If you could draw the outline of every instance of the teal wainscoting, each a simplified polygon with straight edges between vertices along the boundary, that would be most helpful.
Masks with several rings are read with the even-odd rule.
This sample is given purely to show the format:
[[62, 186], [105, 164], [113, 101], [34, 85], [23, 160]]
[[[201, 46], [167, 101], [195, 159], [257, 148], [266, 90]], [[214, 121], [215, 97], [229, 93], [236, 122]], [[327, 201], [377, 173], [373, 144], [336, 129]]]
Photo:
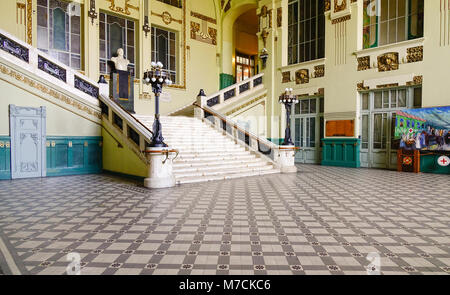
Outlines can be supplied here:
[[441, 166], [437, 162], [440, 156], [444, 155], [443, 153], [441, 154], [440, 154], [421, 155], [420, 164], [420, 171], [425, 173], [444, 174], [450, 174], [450, 166], [445, 167]]
[[225, 74], [226, 73], [221, 73], [220, 76], [220, 89], [223, 89], [234, 84], [234, 79], [233, 75]]
[[322, 139], [323, 147], [322, 151], [323, 155], [322, 165], [329, 166], [349, 167], [358, 168], [360, 167], [360, 140], [356, 138], [326, 138]]
[[10, 160], [11, 159], [10, 138], [9, 136], [0, 136], [0, 180], [2, 180], [11, 179]]
[[102, 137], [47, 137], [47, 176], [59, 176], [70, 175], [89, 174], [102, 173]]

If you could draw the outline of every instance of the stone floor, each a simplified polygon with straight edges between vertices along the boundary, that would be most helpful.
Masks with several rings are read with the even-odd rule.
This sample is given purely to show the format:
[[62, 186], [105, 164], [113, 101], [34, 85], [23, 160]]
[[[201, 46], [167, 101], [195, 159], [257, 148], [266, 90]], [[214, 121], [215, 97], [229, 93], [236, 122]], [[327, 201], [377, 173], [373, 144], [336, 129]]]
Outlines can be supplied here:
[[418, 175], [380, 170], [354, 169], [301, 165], [296, 175], [275, 175], [181, 186], [171, 189], [149, 191], [123, 179], [106, 175], [95, 175], [9, 181], [0, 181], [0, 230], [8, 241], [11, 253], [17, 257], [25, 272], [32, 274], [66, 274], [69, 253], [80, 253], [82, 274], [355, 274], [366, 275], [369, 267], [373, 273], [392, 274], [450, 274], [450, 177], [443, 175], [422, 174]]

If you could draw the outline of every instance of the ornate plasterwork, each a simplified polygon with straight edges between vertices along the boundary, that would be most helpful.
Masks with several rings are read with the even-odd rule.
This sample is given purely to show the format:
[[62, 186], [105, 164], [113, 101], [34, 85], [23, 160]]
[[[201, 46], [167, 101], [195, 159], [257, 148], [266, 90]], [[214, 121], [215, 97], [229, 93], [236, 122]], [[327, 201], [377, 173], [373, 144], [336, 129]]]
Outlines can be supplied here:
[[336, 24], [339, 23], [344, 22], [351, 19], [351, 15], [345, 15], [347, 16], [340, 17], [332, 20], [332, 24]]
[[364, 57], [359, 57], [357, 58], [358, 64], [358, 71], [362, 71], [370, 69], [370, 56], [362, 56]]
[[423, 76], [421, 75], [419, 76], [415, 76], [413, 77], [413, 81], [407, 82], [406, 84], [407, 86], [422, 85], [423, 83]]
[[192, 39], [209, 44], [217, 45], [217, 29], [209, 26], [208, 23], [217, 24], [216, 19], [206, 16], [202, 14], [191, 11], [191, 16], [200, 19], [201, 23], [196, 22], [191, 20], [190, 29], [191, 40]]
[[67, 104], [76, 108], [80, 111], [84, 112], [101, 120], [101, 113], [95, 109], [86, 105], [82, 104], [76, 100], [69, 97], [63, 94], [52, 89], [41, 83], [31, 79], [3, 65], [0, 65], [0, 72], [6, 75], [10, 76], [23, 83], [35, 89], [61, 101]]
[[324, 11], [326, 12], [331, 10], [331, 0], [325, 0], [325, 4]]
[[407, 62], [410, 63], [416, 62], [423, 61], [423, 46], [419, 46], [415, 47], [409, 48], [407, 50]]
[[116, 6], [115, 0], [106, 0], [111, 3], [109, 7], [109, 9], [115, 12], [121, 13], [126, 15], [130, 15], [131, 13], [129, 9], [133, 9], [137, 11], [140, 9], [136, 6], [130, 4], [128, 3], [132, 0], [125, 0], [124, 7], [120, 7]]
[[304, 84], [309, 83], [309, 70], [307, 69], [301, 69], [297, 71], [296, 71], [295, 75], [296, 79], [296, 84]]
[[26, 3], [27, 9], [27, 43], [30, 45], [32, 45], [32, 0], [27, 0], [27, 5]]
[[282, 83], [286, 83], [291, 82], [291, 76], [290, 71], [286, 71], [288, 72], [283, 72], [282, 75]]
[[178, 22], [176, 23], [182, 24], [182, 20], [180, 20], [173, 18], [171, 14], [169, 12], [165, 11], [161, 14], [157, 13], [152, 11], [151, 14], [154, 16], [161, 17], [162, 21], [167, 25], [168, 25], [173, 22]]
[[217, 24], [217, 23], [216, 19], [206, 16], [202, 14], [191, 11], [191, 16], [202, 20], [208, 22], [215, 24]]
[[314, 67], [314, 77], [317, 78], [324, 77], [325, 75], [325, 65], [319, 65]]
[[343, 11], [347, 8], [347, 1], [349, 0], [334, 0], [334, 13], [337, 13]]
[[398, 56], [399, 56], [398, 52], [389, 52], [378, 56], [378, 68], [379, 72], [383, 72], [387, 71], [398, 70], [399, 68], [399, 60]]
[[364, 82], [359, 82], [361, 83], [357, 83], [357, 90], [361, 91], [365, 90], [369, 90], [369, 87], [368, 86], [364, 86]]

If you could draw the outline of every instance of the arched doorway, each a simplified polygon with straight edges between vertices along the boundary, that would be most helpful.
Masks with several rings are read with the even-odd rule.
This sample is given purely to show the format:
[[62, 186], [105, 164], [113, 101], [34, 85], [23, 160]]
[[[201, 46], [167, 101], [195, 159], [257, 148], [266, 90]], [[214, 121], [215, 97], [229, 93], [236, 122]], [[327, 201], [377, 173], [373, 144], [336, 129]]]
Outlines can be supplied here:
[[234, 71], [235, 82], [238, 83], [255, 75], [258, 71], [257, 61], [258, 47], [257, 30], [258, 32], [258, 18], [256, 14], [256, 9], [252, 9], [239, 16], [235, 21], [233, 30], [234, 40], [234, 55], [232, 59]]
[[[243, 0], [240, 2], [232, 2], [231, 9], [228, 10], [224, 16], [222, 23], [221, 62], [220, 87], [222, 89], [235, 83], [236, 81], [236, 45], [241, 51], [237, 51], [240, 57], [249, 57], [256, 53], [254, 51], [255, 46], [257, 55], [258, 40], [256, 34], [258, 30], [258, 18], [256, 14], [257, 4], [257, 0]], [[245, 36], [253, 36], [249, 39], [256, 41], [256, 46], [254, 42], [246, 40], [248, 44], [241, 42], [242, 39], [238, 37], [240, 32], [249, 34]], [[246, 59], [242, 60], [239, 57], [239, 61], [246, 62]], [[254, 62], [256, 70], [256, 59]]]

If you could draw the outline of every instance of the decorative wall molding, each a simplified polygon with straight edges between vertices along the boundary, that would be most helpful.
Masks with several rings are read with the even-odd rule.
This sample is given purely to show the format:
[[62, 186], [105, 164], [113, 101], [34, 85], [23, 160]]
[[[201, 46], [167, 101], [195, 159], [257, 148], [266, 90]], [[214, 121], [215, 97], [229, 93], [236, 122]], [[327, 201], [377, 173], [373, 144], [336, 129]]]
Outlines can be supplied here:
[[307, 69], [301, 69], [297, 71], [296, 70], [295, 76], [296, 80], [296, 84], [305, 84], [309, 83], [309, 70]]
[[324, 77], [325, 75], [325, 65], [319, 65], [314, 67], [314, 77], [317, 78]]
[[357, 59], [358, 63], [358, 67], [357, 69], [358, 71], [362, 71], [367, 70], [371, 68], [370, 61], [370, 56], [365, 56], [361, 57], [358, 57]]
[[63, 68], [54, 63], [39, 55], [38, 56], [38, 68], [42, 71], [64, 82], [67, 82], [67, 71]]
[[[346, 10], [347, 6], [347, 1], [349, 0], [334, 0], [334, 13], [336, 13]], [[338, 3], [339, 2], [341, 3]]]
[[203, 26], [202, 26], [198, 23], [191, 21], [190, 30], [191, 39], [213, 45], [217, 45], [217, 29], [210, 27], [207, 26], [206, 22], [203, 22]]
[[128, 3], [132, 0], [125, 0], [124, 7], [120, 7], [116, 6], [115, 0], [106, 0], [112, 4], [109, 7], [109, 9], [115, 12], [121, 13], [126, 15], [130, 15], [131, 13], [129, 9], [133, 9], [137, 11], [139, 11], [139, 7], [130, 4]]
[[331, 0], [325, 0], [325, 4], [323, 5], [325, 5], [324, 10], [326, 12], [331, 10]]
[[415, 47], [409, 48], [407, 50], [407, 62], [410, 63], [416, 62], [423, 61], [423, 46], [419, 46]]
[[282, 75], [282, 83], [286, 83], [291, 82], [291, 76], [290, 71], [286, 71], [288, 72], [283, 72]]
[[357, 90], [359, 91], [368, 90], [371, 89], [367, 86], [364, 86], [364, 80], [363, 82], [357, 83]]
[[14, 56], [28, 63], [29, 61], [29, 51], [27, 48], [12, 40], [2, 34], [0, 34], [0, 49], [5, 51]]
[[351, 15], [345, 15], [347, 16], [340, 17], [332, 20], [332, 24], [337, 24], [343, 22], [344, 22], [351, 19]]
[[280, 8], [277, 8], [277, 26], [278, 28], [282, 26], [282, 7], [278, 7]]
[[32, 8], [32, 0], [27, 0], [27, 5], [26, 3], [27, 11], [27, 43], [30, 45], [32, 45], [32, 15], [33, 11]]
[[390, 84], [385, 84], [377, 85], [376, 87], [377, 89], [388, 88], [398, 87], [399, 85], [399, 83], [388, 83]]
[[215, 24], [217, 24], [217, 23], [216, 19], [206, 16], [202, 14], [191, 11], [191, 16], [202, 20], [208, 22]]
[[423, 83], [423, 76], [421, 75], [419, 76], [415, 76], [413, 77], [413, 81], [407, 82], [406, 85], [409, 86], [422, 85]]
[[76, 100], [69, 97], [59, 92], [49, 88], [44, 84], [37, 81], [33, 80], [10, 68], [1, 64], [0, 65], [0, 72], [13, 78], [20, 82], [56, 99], [85, 113], [98, 119], [101, 119], [101, 112], [98, 110], [81, 103]]
[[176, 23], [182, 24], [183, 22], [184, 21], [173, 18], [171, 14], [169, 12], [165, 11], [161, 14], [157, 13], [153, 11], [150, 13], [154, 16], [160, 17], [165, 24], [168, 25], [173, 22], [178, 22]]
[[399, 56], [398, 52], [389, 52], [378, 56], [378, 71], [381, 72], [397, 70], [399, 69]]

